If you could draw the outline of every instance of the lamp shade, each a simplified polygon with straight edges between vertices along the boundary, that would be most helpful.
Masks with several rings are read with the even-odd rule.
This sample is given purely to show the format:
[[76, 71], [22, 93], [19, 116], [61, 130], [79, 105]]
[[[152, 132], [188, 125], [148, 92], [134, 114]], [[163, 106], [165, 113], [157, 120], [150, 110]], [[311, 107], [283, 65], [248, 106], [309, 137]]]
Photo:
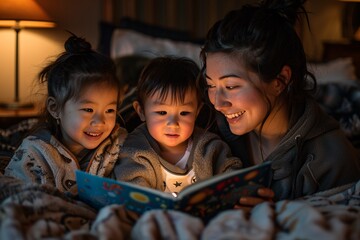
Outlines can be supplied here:
[[14, 102], [10, 102], [0, 103], [1, 108], [11, 109], [32, 108], [34, 104], [30, 103], [24, 103], [20, 102], [19, 91], [19, 32], [24, 28], [50, 28], [55, 26], [55, 23], [51, 19], [35, 0], [0, 0], [0, 27], [10, 27], [14, 29], [16, 34], [15, 35], [15, 82], [14, 80], [15, 91]]
[[38, 28], [50, 28], [55, 26], [55, 24], [52, 20], [47, 14], [39, 5], [36, 1], [32, 0], [0, 0], [0, 27]]

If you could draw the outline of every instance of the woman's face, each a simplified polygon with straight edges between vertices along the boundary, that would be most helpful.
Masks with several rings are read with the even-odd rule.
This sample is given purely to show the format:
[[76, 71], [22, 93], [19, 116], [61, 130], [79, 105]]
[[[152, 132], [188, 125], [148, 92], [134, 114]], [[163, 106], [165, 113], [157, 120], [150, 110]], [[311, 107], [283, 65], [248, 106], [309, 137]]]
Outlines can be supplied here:
[[[233, 134], [242, 135], [254, 130], [259, 131], [261, 125], [268, 111], [269, 105], [267, 98], [264, 95], [259, 89], [263, 89], [266, 93], [270, 85], [265, 83], [262, 83], [259, 78], [255, 73], [247, 71], [242, 63], [231, 55], [223, 53], [208, 53], [206, 60], [206, 79], [208, 87], [208, 95], [211, 102], [217, 111], [221, 112], [226, 118]], [[256, 86], [261, 86], [261, 88], [257, 88]]]

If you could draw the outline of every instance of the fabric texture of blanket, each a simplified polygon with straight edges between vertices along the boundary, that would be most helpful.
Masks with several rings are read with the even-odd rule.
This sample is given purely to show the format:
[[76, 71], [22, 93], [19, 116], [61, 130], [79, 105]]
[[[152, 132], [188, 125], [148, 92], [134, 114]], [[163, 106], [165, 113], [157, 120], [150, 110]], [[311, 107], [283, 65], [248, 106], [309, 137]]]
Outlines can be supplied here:
[[285, 200], [274, 203], [266, 202], [258, 205], [249, 213], [239, 210], [228, 210], [216, 215], [206, 226], [200, 219], [181, 212], [169, 210], [151, 210], [140, 216], [128, 211], [119, 205], [106, 206], [98, 211], [79, 201], [47, 185], [28, 184], [5, 176], [0, 176], [0, 239], [4, 240], [25, 239], [154, 239], [318, 239], [347, 239], [360, 239], [360, 181], [350, 185], [344, 186], [301, 199], [289, 201]]

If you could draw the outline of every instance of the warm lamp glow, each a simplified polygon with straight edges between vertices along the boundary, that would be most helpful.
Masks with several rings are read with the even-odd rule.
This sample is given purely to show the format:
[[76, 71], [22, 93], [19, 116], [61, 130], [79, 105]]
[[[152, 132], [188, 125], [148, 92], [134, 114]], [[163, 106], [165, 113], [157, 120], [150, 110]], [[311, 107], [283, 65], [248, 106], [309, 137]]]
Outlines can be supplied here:
[[0, 27], [14, 27], [16, 26], [21, 28], [26, 27], [32, 27], [36, 28], [41, 27], [54, 27], [55, 25], [52, 20], [40, 6], [33, 0], [0, 0]]
[[15, 20], [0, 20], [0, 27], [7, 27], [12, 28], [10, 27], [28, 28], [51, 28], [55, 27], [55, 23], [51, 22], [37, 21], [18, 21], [18, 22]]
[[6, 27], [14, 29], [16, 34], [15, 43], [15, 91], [14, 102], [6, 103], [0, 103], [0, 107], [9, 109], [32, 108], [34, 104], [30, 103], [21, 103], [19, 96], [19, 33], [21, 29], [26, 28], [50, 28], [55, 27], [55, 23], [52, 20], [46, 13], [38, 4], [35, 0], [0, 0], [0, 27]]

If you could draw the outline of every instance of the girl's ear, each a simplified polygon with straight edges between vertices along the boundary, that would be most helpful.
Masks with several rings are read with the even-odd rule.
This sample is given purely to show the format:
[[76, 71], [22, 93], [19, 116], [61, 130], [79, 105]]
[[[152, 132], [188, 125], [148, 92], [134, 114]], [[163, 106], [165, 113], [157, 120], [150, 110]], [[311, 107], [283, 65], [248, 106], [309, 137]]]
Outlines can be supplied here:
[[133, 103], [133, 107], [137, 113], [141, 120], [142, 121], [146, 121], [144, 111], [143, 113], [143, 108], [142, 108], [140, 103], [138, 101], [134, 101]]
[[273, 81], [272, 84], [274, 95], [278, 96], [279, 95], [281, 94], [290, 82], [291, 77], [292, 73], [291, 69], [288, 65], [284, 65], [280, 73], [278, 75]]
[[48, 97], [47, 100], [46, 104], [47, 110], [51, 115], [54, 119], [58, 119], [59, 117], [58, 108], [57, 103], [54, 97]]

